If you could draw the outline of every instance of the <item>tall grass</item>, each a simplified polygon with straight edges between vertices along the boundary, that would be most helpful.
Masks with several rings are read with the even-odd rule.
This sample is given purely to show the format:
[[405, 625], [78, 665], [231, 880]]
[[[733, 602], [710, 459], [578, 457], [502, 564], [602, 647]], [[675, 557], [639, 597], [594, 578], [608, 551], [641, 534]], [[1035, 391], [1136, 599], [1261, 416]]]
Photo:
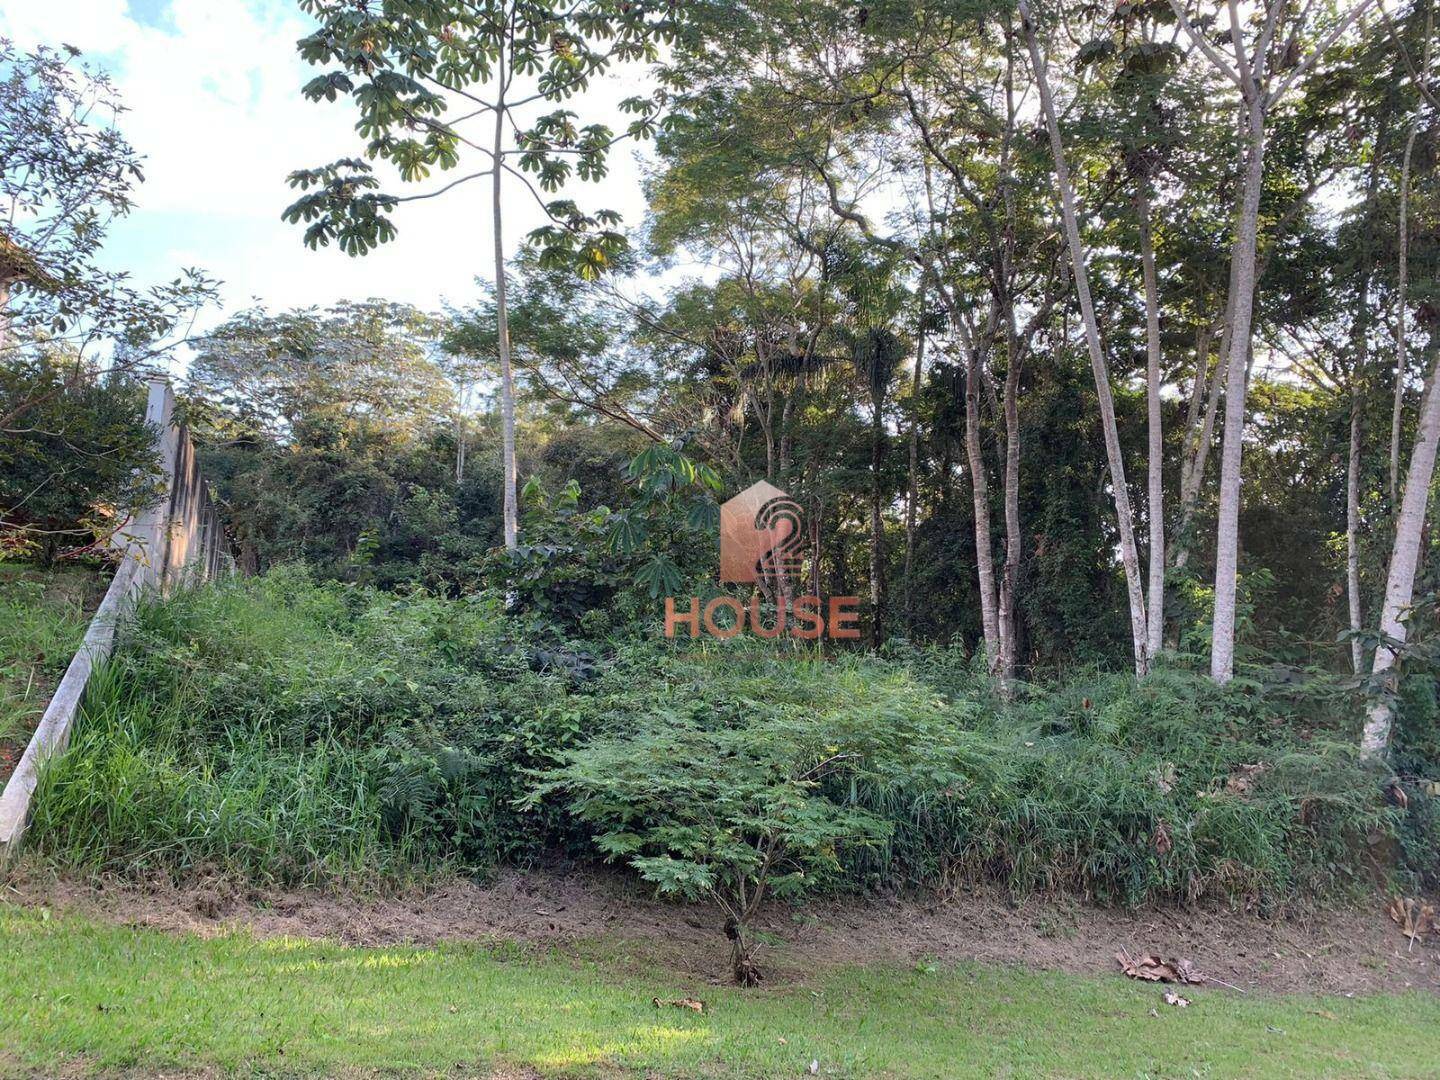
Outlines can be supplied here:
[[[43, 569], [21, 563], [0, 563], [0, 743], [23, 744], [84, 634], [91, 609], [105, 586], [103, 576], [90, 569], [74, 568]], [[5, 760], [0, 758], [0, 778], [9, 774]]]
[[598, 736], [653, 740], [672, 728], [735, 728], [828, 764], [822, 796], [879, 815], [892, 825], [886, 845], [847, 856], [843, 888], [949, 887], [962, 880], [990, 879], [1014, 891], [1061, 889], [1125, 904], [1213, 895], [1272, 909], [1372, 883], [1377, 873], [1423, 874], [1434, 861], [1435, 815], [1417, 791], [1407, 812], [1389, 803], [1355, 759], [1347, 702], [1323, 679], [1297, 686], [1244, 683], [1222, 689], [1187, 671], [1161, 671], [1137, 686], [1131, 676], [1081, 672], [1061, 685], [1024, 687], [1001, 699], [972, 659], [955, 650], [898, 649], [885, 657], [762, 654], [738, 642], [680, 646], [648, 640], [561, 643], [507, 617], [491, 599], [447, 601], [313, 582], [302, 570], [282, 569], [261, 579], [216, 585], [141, 608], [116, 657], [91, 687], [71, 753], [47, 770], [35, 803], [34, 842], [50, 860], [76, 870], [184, 876], [209, 867], [253, 880], [299, 883], [477, 871], [556, 847], [594, 856], [590, 827], [576, 823], [563, 801], [518, 809], [539, 773]]
[[118, 654], [90, 685], [70, 753], [47, 769], [36, 797], [32, 835], [40, 850], [61, 864], [99, 872], [188, 874], [207, 867], [261, 880], [302, 883], [338, 878], [393, 876], [443, 867], [491, 865], [501, 856], [497, 827], [476, 838], [476, 823], [494, 825], [484, 790], [456, 766], [457, 742], [483, 734], [505, 699], [481, 673], [453, 663], [452, 657], [479, 649], [488, 621], [480, 607], [390, 597], [312, 584], [302, 571], [286, 570], [256, 582], [225, 583], [140, 607]]

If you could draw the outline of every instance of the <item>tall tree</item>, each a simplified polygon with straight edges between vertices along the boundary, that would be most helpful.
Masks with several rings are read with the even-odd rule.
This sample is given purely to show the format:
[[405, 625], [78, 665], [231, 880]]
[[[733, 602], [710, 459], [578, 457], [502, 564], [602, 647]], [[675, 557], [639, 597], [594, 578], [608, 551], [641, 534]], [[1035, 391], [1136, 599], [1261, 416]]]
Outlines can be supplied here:
[[586, 215], [571, 200], [546, 200], [573, 176], [596, 181], [607, 175], [606, 154], [620, 138], [647, 138], [656, 130], [656, 99], [636, 95], [621, 104], [635, 118], [622, 135], [599, 123], [580, 125], [575, 111], [561, 107], [535, 117], [536, 108], [566, 103], [617, 62], [652, 61], [675, 30], [674, 5], [634, 0], [582, 0], [568, 4], [539, 0], [416, 0], [400, 5], [361, 0], [302, 0], [302, 5], [322, 26], [298, 43], [305, 61], [331, 69], [307, 83], [303, 93], [314, 101], [348, 95], [361, 113], [356, 129], [366, 140], [366, 157], [390, 161], [406, 183], [427, 181], [433, 170], [457, 170], [464, 155], [475, 155], [488, 165], [415, 195], [384, 194], [368, 161], [352, 158], [292, 173], [291, 185], [307, 192], [284, 212], [287, 221], [309, 223], [304, 241], [313, 248], [335, 241], [350, 255], [362, 255], [397, 233], [389, 216], [400, 202], [433, 198], [477, 180], [488, 179], [503, 433], [504, 538], [507, 549], [518, 545], [518, 505], [515, 442], [515, 399], [509, 319], [504, 231], [507, 186], [517, 180], [534, 198], [550, 221], [530, 235], [550, 264], [572, 263], [584, 277], [601, 273], [624, 246], [613, 210]]
[[96, 362], [113, 374], [146, 369], [184, 339], [197, 311], [215, 298], [215, 284], [198, 271], [189, 269], [171, 283], [142, 290], [131, 283], [129, 273], [106, 266], [101, 253], [111, 224], [131, 211], [137, 186], [143, 181], [143, 160], [117, 127], [124, 106], [108, 78], [84, 66], [76, 49], [22, 51], [0, 36], [0, 364], [32, 371], [31, 390], [13, 381], [0, 415], [0, 433], [22, 435], [25, 414], [74, 391], [79, 399], [94, 379]]
[[1422, 41], [1420, 61], [1417, 68], [1405, 40], [1382, 8], [1384, 20], [1415, 94], [1412, 117], [1408, 127], [1399, 181], [1396, 315], [1395, 337], [1396, 367], [1393, 387], [1389, 463], [1389, 495], [1392, 504], [1398, 504], [1398, 481], [1401, 452], [1401, 435], [1407, 380], [1409, 373], [1407, 324], [1409, 302], [1410, 210], [1412, 171], [1417, 140], [1421, 132], [1423, 109], [1427, 103], [1436, 113], [1440, 113], [1440, 99], [1431, 84], [1432, 61], [1435, 49], [1434, 4], [1429, 0], [1423, 0], [1412, 9], [1411, 18], [1418, 26]]
[[[1440, 322], [1437, 318], [1436, 285], [1433, 273], [1420, 285], [1419, 322], [1427, 328], [1431, 356], [1408, 468], [1394, 515], [1394, 533], [1379, 621], [1380, 640], [1375, 650], [1371, 669], [1372, 697], [1362, 731], [1361, 754], [1370, 760], [1382, 761], [1389, 748], [1395, 715], [1398, 649], [1408, 640], [1407, 622], [1421, 561], [1437, 448], [1440, 444]], [[1384, 21], [1407, 74], [1415, 116], [1408, 128], [1401, 166], [1398, 215], [1398, 265], [1396, 307], [1396, 363], [1390, 446], [1390, 486], [1394, 492], [1407, 373], [1410, 306], [1415, 303], [1410, 275], [1412, 232], [1418, 224], [1428, 228], [1430, 246], [1435, 245], [1434, 169], [1427, 170], [1429, 214], [1422, 212], [1419, 223], [1411, 219], [1412, 167], [1421, 127], [1421, 110], [1430, 106], [1429, 161], [1436, 161], [1435, 123], [1440, 114], [1439, 90], [1432, 76], [1433, 4], [1421, 1], [1410, 11], [1411, 26], [1420, 28], [1423, 36], [1418, 63], [1411, 51], [1412, 46], [1385, 13]]]
[[1134, 666], [1138, 676], [1148, 672], [1150, 654], [1147, 612], [1129, 495], [1109, 373], [1090, 290], [1088, 260], [1080, 232], [1074, 192], [1065, 155], [1056, 107], [1049, 85], [1047, 64], [1042, 54], [1030, 8], [1026, 0], [1019, 0], [1019, 9], [1054, 161], [1055, 184], [1060, 202], [1087, 347], [1093, 372], [1120, 538], [1121, 560], [1125, 575], [1129, 602]]
[[1431, 327], [1431, 351], [1434, 355], [1426, 387], [1396, 524], [1379, 624], [1382, 639], [1375, 651], [1372, 669], [1373, 680], [1379, 684], [1365, 721], [1361, 741], [1361, 755], [1373, 759], [1382, 759], [1389, 745], [1394, 714], [1396, 648], [1407, 640], [1406, 619], [1412, 602], [1440, 435], [1440, 328]]
[[1233, 52], [1233, 64], [1207, 34], [1210, 20], [1192, 19], [1180, 0], [1168, 0], [1183, 30], [1210, 63], [1240, 91], [1243, 121], [1241, 145], [1241, 194], [1234, 224], [1231, 257], [1231, 294], [1227, 304], [1228, 356], [1221, 356], [1225, 367], [1225, 404], [1217, 529], [1214, 604], [1211, 640], [1211, 676], [1220, 684], [1233, 678], [1238, 564], [1241, 478], [1246, 392], [1251, 354], [1260, 218], [1269, 114], [1310, 67], [1339, 39], [1370, 5], [1372, 0], [1359, 0], [1318, 35], [1310, 52], [1302, 57], [1310, 5], [1298, 11], [1278, 0], [1256, 12], [1257, 28], [1247, 35], [1250, 20], [1241, 15], [1238, 0], [1227, 0], [1229, 50]]

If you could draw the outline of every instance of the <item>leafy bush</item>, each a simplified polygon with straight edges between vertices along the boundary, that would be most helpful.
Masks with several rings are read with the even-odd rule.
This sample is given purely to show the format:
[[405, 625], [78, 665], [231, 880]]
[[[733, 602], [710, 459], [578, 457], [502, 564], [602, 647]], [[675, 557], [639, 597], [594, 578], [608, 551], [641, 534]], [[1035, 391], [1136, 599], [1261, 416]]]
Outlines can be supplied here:
[[97, 367], [74, 356], [47, 353], [24, 361], [0, 363], [0, 416], [24, 408], [25, 422], [0, 432], [0, 553], [36, 557], [48, 567], [63, 552], [100, 547], [128, 518], [162, 492], [153, 430], [145, 425], [145, 385], [125, 377], [103, 378]]
[[754, 961], [751, 923], [762, 902], [773, 896], [795, 898], [842, 875], [838, 853], [847, 846], [870, 846], [885, 838], [889, 824], [873, 814], [827, 799], [821, 789], [827, 779], [854, 770], [863, 751], [843, 727], [814, 723], [782, 706], [778, 712], [762, 711], [736, 723], [708, 726], [706, 710], [661, 708], [640, 719], [633, 734], [602, 736], [564, 755], [564, 766], [545, 772], [530, 801], [558, 793], [566, 796], [571, 814], [596, 830], [595, 845], [609, 859], [622, 859], [664, 895], [714, 900], [726, 915], [725, 933], [732, 943], [732, 967], [737, 983], [756, 986], [761, 976]]

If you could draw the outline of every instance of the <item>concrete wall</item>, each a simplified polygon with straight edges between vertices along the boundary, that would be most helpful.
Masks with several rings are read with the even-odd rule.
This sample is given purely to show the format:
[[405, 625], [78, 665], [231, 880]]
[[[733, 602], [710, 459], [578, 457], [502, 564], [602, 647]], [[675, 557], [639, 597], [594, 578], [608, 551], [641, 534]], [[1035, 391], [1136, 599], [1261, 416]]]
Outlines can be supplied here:
[[19, 763], [0, 797], [0, 854], [8, 855], [16, 849], [28, 819], [31, 798], [44, 761], [67, 747], [71, 731], [91, 673], [112, 652], [118, 623], [138, 595], [147, 590], [166, 593], [181, 585], [233, 572], [234, 564], [218, 513], [199, 469], [193, 444], [185, 427], [173, 422], [175, 399], [167, 381], [150, 382], [145, 420], [154, 430], [165, 481], [165, 495], [116, 534], [113, 544], [121, 552], [117, 569], [109, 587]]

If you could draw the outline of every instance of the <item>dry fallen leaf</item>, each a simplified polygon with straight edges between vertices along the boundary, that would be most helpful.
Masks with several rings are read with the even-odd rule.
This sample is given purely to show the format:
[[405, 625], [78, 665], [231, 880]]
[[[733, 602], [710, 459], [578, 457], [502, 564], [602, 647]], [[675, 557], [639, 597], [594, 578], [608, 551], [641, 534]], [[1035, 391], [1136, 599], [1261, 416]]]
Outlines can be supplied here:
[[1412, 947], [1416, 940], [1440, 931], [1440, 920], [1433, 905], [1416, 898], [1397, 897], [1392, 900], [1388, 910], [1391, 918], [1410, 940]]
[[1172, 850], [1173, 843], [1170, 831], [1166, 822], [1162, 819], [1156, 823], [1153, 839], [1153, 844], [1157, 854], [1164, 856]]
[[657, 997], [652, 999], [653, 1005], [658, 1008], [667, 1006], [688, 1009], [702, 1014], [706, 1008], [703, 1001], [689, 997], [684, 997], [677, 999], [661, 999]]
[[1225, 785], [1225, 790], [1230, 793], [1238, 795], [1244, 795], [1248, 794], [1260, 776], [1270, 767], [1263, 763], [1243, 764], [1235, 767]]
[[1158, 953], [1146, 953], [1132, 959], [1126, 951], [1122, 950], [1114, 956], [1126, 976], [1140, 980], [1184, 984], [1200, 984], [1206, 981], [1205, 976], [1195, 969], [1188, 960], [1163, 960]]
[[1165, 991], [1163, 999], [1166, 1004], [1174, 1007], [1185, 1008], [1191, 1004], [1190, 1000], [1172, 991]]
[[1177, 781], [1176, 766], [1172, 763], [1166, 762], [1152, 773], [1152, 779], [1160, 792], [1168, 794], [1173, 790]]

